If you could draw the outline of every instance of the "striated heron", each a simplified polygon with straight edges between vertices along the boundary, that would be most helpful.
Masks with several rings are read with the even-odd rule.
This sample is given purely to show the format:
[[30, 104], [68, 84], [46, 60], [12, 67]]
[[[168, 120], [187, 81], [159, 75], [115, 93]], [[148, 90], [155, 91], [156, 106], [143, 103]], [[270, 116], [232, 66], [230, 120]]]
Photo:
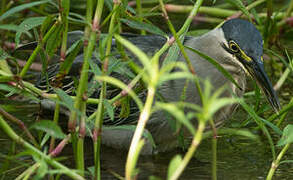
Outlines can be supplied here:
[[[187, 49], [187, 53], [198, 77], [202, 79], [209, 79], [214, 89], [217, 89], [226, 84], [230, 88], [221, 94], [224, 97], [231, 97], [233, 93], [240, 97], [243, 95], [246, 85], [246, 75], [251, 76], [261, 88], [272, 108], [277, 112], [280, 108], [278, 98], [265, 72], [263, 62], [263, 41], [260, 33], [253, 24], [245, 20], [237, 19], [233, 19], [225, 22], [222, 26], [211, 31], [199, 37], [186, 37], [184, 41], [184, 45], [191, 47], [209, 56], [214, 59], [233, 76], [233, 77], [241, 88], [237, 87], [229, 80], [213, 65], [203, 58]], [[131, 103], [131, 112], [129, 116], [125, 118], [118, 117], [120, 110], [116, 110], [115, 121], [104, 120], [106, 125], [102, 132], [102, 143], [115, 148], [128, 148], [130, 144], [133, 133], [133, 131], [124, 129], [115, 129], [107, 128], [107, 125], [112, 125], [135, 124], [138, 118], [139, 113], [136, 106]], [[158, 151], [164, 151], [177, 146], [178, 142], [166, 117], [166, 112], [159, 111], [152, 114], [147, 124], [146, 128], [152, 135]], [[125, 35], [124, 37], [148, 54], [153, 54], [166, 42], [166, 38], [154, 35], [141, 36], [137, 35]], [[173, 80], [165, 83], [158, 88], [158, 92], [167, 102], [180, 101], [180, 97], [186, 82], [185, 80]], [[67, 84], [63, 87], [68, 91], [72, 91], [73, 86], [72, 80], [76, 75], [78, 77], [84, 54], [80, 54], [75, 60], [69, 73], [65, 80]], [[237, 105], [229, 105], [218, 111], [214, 118], [216, 125], [222, 124], [223, 120], [227, 119], [234, 110]], [[197, 104], [201, 103], [196, 87], [191, 83], [186, 90], [186, 102]], [[69, 37], [69, 45], [72, 44], [83, 36], [81, 32], [72, 32]], [[59, 69], [59, 63], [49, 66], [49, 77], [54, 77]], [[155, 150], [150, 142], [145, 145], [142, 153], [147, 154], [151, 154]], [[126, 76], [123, 72], [113, 71], [112, 75], [121, 79]], [[42, 104], [44, 108], [51, 108], [54, 106], [46, 99]], [[46, 84], [45, 78], [41, 78], [37, 85], [41, 87]], [[99, 65], [101, 64], [99, 58], [93, 57], [92, 61]], [[98, 98], [99, 89], [91, 95]], [[115, 94], [115, 88], [106, 92]], [[179, 57], [177, 61], [185, 61], [183, 57]], [[113, 39], [113, 48], [116, 48], [116, 43]], [[129, 52], [129, 56], [135, 59]], [[192, 121], [196, 125], [196, 119]]]

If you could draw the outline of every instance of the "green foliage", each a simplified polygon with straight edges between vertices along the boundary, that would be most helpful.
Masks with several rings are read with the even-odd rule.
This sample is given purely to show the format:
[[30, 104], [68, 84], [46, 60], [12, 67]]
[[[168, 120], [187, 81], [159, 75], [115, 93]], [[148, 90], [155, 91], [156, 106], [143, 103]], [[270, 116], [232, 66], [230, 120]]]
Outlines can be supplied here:
[[125, 19], [121, 19], [122, 22], [131, 27], [135, 29], [144, 30], [150, 33], [159, 35], [164, 36], [166, 36], [166, 32], [165, 34], [162, 30], [155, 26], [151, 24], [146, 23], [133, 20]]
[[0, 25], [0, 30], [17, 31], [19, 31], [19, 27], [17, 25], [11, 24], [3, 24], [5, 25]]
[[180, 155], [176, 155], [170, 162], [168, 169], [167, 179], [170, 179], [173, 175], [174, 172], [176, 172], [176, 170], [182, 161], [182, 157]]
[[162, 109], [168, 112], [174, 116], [180, 123], [184, 124], [191, 133], [192, 134], [194, 135], [196, 131], [192, 124], [191, 123], [189, 119], [188, 120], [186, 116], [185, 116], [183, 111], [178, 108], [177, 108], [175, 104], [163, 103], [158, 102], [157, 104], [156, 102], [156, 106], [157, 106]]
[[46, 51], [47, 53], [50, 57], [53, 56], [53, 55], [57, 49], [57, 48], [60, 44], [61, 43], [61, 39], [60, 37], [63, 30], [63, 28], [59, 23], [57, 27], [48, 39], [46, 45]]
[[40, 31], [42, 35], [45, 34], [45, 33], [49, 28], [51, 26], [55, 16], [51, 15], [48, 16], [47, 15], [45, 20], [44, 20], [40, 29]]
[[[101, 129], [122, 129], [132, 131], [135, 135], [126, 164], [126, 178], [133, 178], [141, 172], [136, 166], [141, 151], [146, 140], [152, 144], [154, 149], [158, 147], [149, 131], [144, 127], [152, 114], [160, 110], [172, 115], [176, 133], [182, 133], [182, 128], [186, 128], [193, 136], [193, 141], [185, 155], [175, 155], [169, 164], [167, 179], [178, 179], [192, 157], [198, 146], [205, 138], [217, 135], [241, 136], [254, 141], [267, 141], [272, 151], [273, 161], [268, 177], [272, 177], [277, 166], [282, 163], [292, 163], [292, 160], [287, 160], [285, 154], [293, 140], [293, 127], [290, 123], [292, 104], [289, 100], [292, 93], [283, 91], [291, 88], [292, 74], [292, 30], [289, 19], [292, 15], [293, 3], [288, 1], [278, 4], [278, 8], [274, 8], [274, 1], [247, 1], [248, 7], [241, 0], [213, 1], [214, 5], [199, 8], [202, 1], [198, 0], [194, 6], [169, 6], [160, 1], [160, 9], [157, 1], [136, 1], [136, 7], [126, 0], [119, 1], [105, 0], [105, 8], [104, 1], [66, 0], [55, 1], [47, 0], [29, 2], [4, 0], [0, 4], [0, 37], [0, 98], [3, 107], [13, 100], [24, 98], [30, 102], [37, 103], [44, 99], [61, 105], [61, 112], [64, 107], [73, 114], [70, 119], [68, 128], [72, 137], [70, 141], [61, 129], [61, 124], [66, 124], [62, 118], [58, 123], [48, 120], [39, 120], [34, 116], [30, 117], [30, 122], [36, 122], [29, 126], [37, 132], [33, 135], [39, 138], [40, 145], [34, 142], [34, 146], [27, 142], [26, 136], [19, 136], [20, 132], [14, 132], [7, 116], [0, 115], [0, 128], [16, 143], [22, 145], [25, 149], [16, 149], [21, 153], [7, 155], [1, 151], [0, 156], [11, 162], [30, 155], [32, 160], [21, 162], [21, 167], [28, 168], [21, 173], [16, 171], [17, 179], [41, 179], [45, 178], [58, 179], [63, 173], [74, 179], [84, 179], [89, 173], [95, 179], [100, 179], [100, 156]], [[208, 81], [203, 81], [191, 73], [187, 62], [177, 62], [178, 57], [184, 55], [184, 50], [179, 42], [184, 43], [185, 34], [198, 36], [203, 34], [230, 16], [239, 15], [239, 11], [243, 13], [241, 17], [251, 20], [252, 15], [264, 37], [265, 53], [265, 67], [272, 67], [273, 80], [278, 79], [277, 87], [285, 98], [281, 100], [283, 107], [277, 115], [271, 111], [258, 88], [243, 98], [223, 98], [222, 93], [227, 90], [225, 86], [216, 90]], [[47, 65], [60, 61], [60, 54], [66, 52], [65, 61], [61, 63], [53, 74], [60, 86], [66, 86], [66, 76], [72, 71], [83, 75], [72, 78], [78, 93], [73, 91], [69, 94], [63, 90], [52, 86], [54, 91], [46, 92], [35, 85], [39, 80], [32, 78], [37, 73], [29, 69], [34, 65], [39, 65], [39, 57], [42, 63], [43, 75], [48, 77], [47, 82], [54, 81], [51, 72], [47, 72]], [[246, 129], [222, 128], [213, 131], [204, 131], [206, 124], [211, 122], [219, 109], [237, 103], [241, 104], [247, 118], [243, 124]], [[121, 33], [130, 29], [166, 37], [167, 41], [162, 48], [150, 56], [125, 38]], [[166, 102], [158, 90], [166, 81], [182, 80], [187, 82], [179, 102]], [[71, 143], [79, 175], [75, 170], [69, 169], [46, 153], [48, 148], [62, 151], [61, 147]], [[86, 131], [93, 139], [94, 153], [93, 157], [95, 164], [94, 168], [81, 167], [85, 158], [83, 153], [84, 137], [83, 126], [86, 120]], [[110, 118], [113, 124], [117, 118], [126, 119], [136, 110], [141, 112], [132, 123], [138, 121], [138, 125], [102, 126], [104, 117]], [[208, 61], [238, 88], [240, 87], [230, 74], [215, 60], [196, 50], [186, 47], [186, 49], [192, 51]], [[196, 86], [202, 101], [201, 105], [184, 102], [189, 83]], [[14, 48], [26, 42], [32, 42], [33, 52], [29, 52], [29, 56], [14, 57]], [[84, 36], [74, 42], [66, 44], [67, 31], [84, 30]], [[87, 118], [89, 103], [98, 104], [98, 108]], [[71, 66], [79, 58], [83, 58], [84, 62], [89, 62], [84, 67]], [[181, 17], [187, 17], [182, 28], [183, 20], [178, 14], [191, 11], [191, 15]], [[5, 164], [5, 171], [11, 171], [20, 168]], [[169, 38], [170, 31], [177, 36], [179, 41]], [[21, 121], [18, 125], [22, 128], [30, 123]], [[161, 15], [166, 7], [163, 21], [155, 16]], [[275, 145], [283, 148], [277, 156]], [[58, 146], [53, 142], [55, 137], [60, 139]], [[205, 15], [195, 17], [198, 10]], [[132, 110], [133, 100], [138, 108]], [[190, 26], [192, 22], [198, 23], [200, 26]], [[20, 59], [27, 64], [22, 67]], [[110, 46], [114, 43], [118, 51]], [[170, 29], [165, 29], [166, 21]], [[175, 136], [174, 132], [170, 132], [170, 136]], [[114, 175], [121, 179], [125, 177]], [[264, 135], [267, 139], [259, 138]], [[176, 29], [180, 29], [176, 35]], [[56, 109], [55, 114], [59, 113]]]
[[291, 124], [290, 124], [286, 126], [283, 131], [283, 134], [280, 140], [278, 141], [277, 146], [282, 146], [286, 144], [289, 144], [293, 142], [293, 125]]
[[239, 88], [241, 89], [241, 88], [238, 84], [234, 79], [230, 73], [220, 65], [217, 61], [201, 52], [197, 50], [190, 47], [188, 47], [184, 46], [188, 49], [197, 54], [203, 58], [208, 61], [216, 67], [223, 75]]
[[9, 54], [0, 47], [0, 61], [6, 59], [8, 56], [9, 58]]
[[31, 7], [47, 3], [51, 1], [52, 0], [43, 0], [45, 1], [40, 1], [29, 3], [28, 3], [14, 7], [15, 8], [12, 8], [0, 16], [0, 21], [2, 21], [8, 17], [14, 15], [15, 15], [15, 13], [19, 12], [25, 9], [31, 8]]
[[114, 120], [114, 109], [112, 105], [106, 100], [104, 101], [104, 105], [106, 109], [107, 113], [112, 121]]
[[28, 18], [21, 22], [22, 23], [17, 26], [17, 32], [15, 36], [15, 42], [17, 47], [20, 42], [20, 38], [22, 34], [22, 33], [26, 32], [25, 33], [31, 36], [28, 31], [38, 26], [42, 25], [46, 18], [44, 17], [30, 17], [32, 18]]
[[250, 15], [249, 11], [247, 10], [245, 6], [241, 0], [226, 0], [227, 2], [235, 6], [239, 9], [247, 16], [250, 21], [252, 21]]
[[49, 120], [42, 120], [39, 122], [34, 123], [31, 127], [32, 128], [42, 131], [46, 132], [47, 133], [51, 136], [55, 138], [57, 138], [62, 139], [66, 137], [66, 136], [62, 131], [60, 127], [61, 126], [59, 126], [55, 123]]

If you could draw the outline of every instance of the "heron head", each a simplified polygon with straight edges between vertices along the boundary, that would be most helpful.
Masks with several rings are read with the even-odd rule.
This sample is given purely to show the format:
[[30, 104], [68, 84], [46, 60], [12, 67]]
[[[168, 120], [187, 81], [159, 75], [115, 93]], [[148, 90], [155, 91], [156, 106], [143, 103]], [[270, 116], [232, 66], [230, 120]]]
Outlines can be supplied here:
[[278, 111], [280, 108], [280, 104], [278, 98], [266, 73], [264, 68], [263, 59], [263, 41], [262, 37], [260, 33], [253, 24], [245, 20], [237, 19], [232, 19], [227, 21], [221, 26], [226, 42], [221, 42], [221, 46], [224, 50], [233, 55], [233, 61], [236, 61], [245, 72], [254, 79], [261, 88], [267, 99], [275, 111]]

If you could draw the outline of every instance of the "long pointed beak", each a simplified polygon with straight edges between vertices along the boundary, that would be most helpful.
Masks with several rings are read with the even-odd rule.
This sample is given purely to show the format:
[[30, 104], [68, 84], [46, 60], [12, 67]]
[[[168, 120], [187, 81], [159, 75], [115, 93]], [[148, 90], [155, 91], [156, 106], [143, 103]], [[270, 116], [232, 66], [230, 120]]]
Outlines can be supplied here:
[[264, 66], [262, 61], [260, 60], [255, 60], [248, 64], [246, 64], [246, 67], [251, 76], [253, 77], [261, 88], [266, 97], [273, 109], [277, 112], [281, 109], [281, 108], [278, 97], [272, 86], [272, 85], [264, 69]]

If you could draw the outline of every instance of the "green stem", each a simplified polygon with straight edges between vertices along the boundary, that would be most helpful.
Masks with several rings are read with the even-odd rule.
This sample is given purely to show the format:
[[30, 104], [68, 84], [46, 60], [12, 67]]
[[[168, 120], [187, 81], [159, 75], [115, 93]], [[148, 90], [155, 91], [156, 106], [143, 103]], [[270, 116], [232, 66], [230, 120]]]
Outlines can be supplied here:
[[140, 114], [136, 129], [132, 139], [131, 144], [129, 149], [126, 163], [125, 174], [126, 179], [129, 180], [133, 179], [132, 176], [134, 172], [134, 169], [136, 165], [137, 159], [137, 158], [133, 155], [138, 153], [137, 150], [139, 150], [138, 147], [140, 140], [147, 122], [151, 114], [151, 108], [154, 100], [155, 94], [155, 88], [151, 85], [153, 84], [149, 84], [148, 91], [148, 93], [144, 108]]
[[1, 3], [1, 8], [0, 15], [1, 15], [5, 12], [6, 8], [6, 0], [2, 0]]
[[[67, 42], [68, 23], [67, 16], [68, 18], [70, 2], [69, 0], [62, 0], [61, 3], [59, 11], [60, 11], [61, 22], [64, 28], [63, 34], [62, 36], [62, 40], [60, 56], [61, 57], [60, 62], [61, 60], [60, 68], [65, 58]], [[59, 120], [60, 105], [57, 101], [56, 104], [54, 114], [54, 118], [53, 120], [57, 125]], [[50, 152], [54, 150], [55, 143], [55, 139], [56, 138], [52, 137], [50, 142], [50, 146], [49, 151]], [[60, 100], [60, 98], [57, 99]], [[60, 69], [59, 72], [60, 74]]]
[[[101, 138], [102, 122], [102, 118], [104, 106], [103, 107], [104, 93], [105, 89], [103, 87], [106, 87], [104, 86], [103, 86], [100, 94], [100, 100], [97, 111], [96, 111], [97, 113], [95, 122], [95, 126], [93, 132], [94, 151], [95, 175], [95, 179], [99, 180], [101, 179], [101, 175], [100, 158], [100, 154]], [[104, 82], [103, 83], [104, 85]]]
[[[76, 98], [74, 103], [74, 107], [80, 110], [85, 116], [86, 106], [86, 92], [88, 85], [89, 60], [92, 56], [92, 53], [96, 42], [97, 30], [97, 26], [96, 21], [93, 21], [92, 27], [90, 29], [90, 25], [86, 26], [84, 35], [85, 37], [84, 56], [81, 74], [78, 86]], [[78, 119], [77, 115], [77, 111], [73, 110], [71, 113], [70, 118], [68, 124], [68, 130], [74, 134], [72, 136], [74, 141], [73, 145], [74, 147], [76, 143], [76, 155], [75, 153], [76, 164], [77, 168], [83, 173], [84, 172], [83, 145], [83, 139], [85, 135], [85, 130], [84, 126], [85, 122], [84, 123], [85, 119], [83, 118], [80, 119], [79, 136], [79, 137], [74, 140], [75, 135], [74, 137], [76, 123]], [[89, 0], [87, 1], [87, 5], [86, 16], [87, 24], [91, 24], [92, 16], [93, 4], [93, 0]]]
[[[151, 112], [151, 108], [154, 98], [155, 91], [156, 77], [156, 68], [154, 67], [158, 67], [158, 61], [161, 54], [170, 47], [171, 43], [167, 42], [153, 57], [151, 61], [153, 68], [151, 69], [147, 69], [149, 70], [149, 74], [152, 79], [148, 86], [148, 94], [146, 102], [144, 107], [140, 115], [136, 130], [132, 139], [132, 141], [128, 153], [125, 172], [126, 178], [128, 180], [132, 179], [133, 171], [136, 165], [137, 159], [137, 157], [132, 155], [139, 153], [138, 152], [138, 147], [140, 140], [142, 134], [144, 130], [144, 128], [150, 116]], [[200, 0], [195, 3], [195, 4], [189, 16], [185, 22], [183, 26], [178, 33], [177, 35], [174, 29], [174, 31], [175, 36], [179, 37], [181, 35], [186, 32], [189, 26], [192, 21], [192, 19], [196, 14], [199, 8], [203, 1], [204, 0]], [[186, 164], [182, 163], [183, 165], [183, 169], [178, 171], [176, 177], [175, 175], [175, 179], [181, 174], [184, 168], [187, 164], [189, 160], [185, 161]], [[172, 25], [170, 22], [170, 26], [172, 30]], [[190, 157], [190, 154], [186, 155]], [[161, 1], [161, 5], [163, 4]]]
[[267, 176], [266, 180], [271, 180], [273, 176], [275, 171], [279, 165], [280, 161], [286, 152], [289, 148], [290, 147], [290, 143], [289, 143], [285, 145], [277, 157], [277, 159], [273, 161], [271, 167]]
[[289, 104], [286, 105], [282, 107], [282, 109], [277, 113], [275, 113], [268, 118], [267, 121], [271, 122], [272, 121], [279, 117], [283, 114], [289, 112], [289, 110], [293, 108], [293, 99], [292, 97], [289, 103]]
[[84, 180], [84, 178], [79, 175], [72, 170], [68, 168], [60, 163], [51, 158], [50, 156], [45, 154], [41, 151], [37, 149], [33, 146], [24, 140], [14, 132], [12, 128], [6, 123], [2, 117], [1, 115], [0, 117], [0, 126], [3, 130], [12, 140], [30, 150], [31, 152], [36, 154], [40, 156], [49, 164], [57, 169], [58, 169], [68, 176], [74, 179], [80, 180]]
[[[84, 138], [86, 134], [85, 120], [86, 118], [87, 117], [84, 116], [80, 117], [79, 132], [79, 133], [77, 145], [77, 149], [76, 153], [77, 155], [76, 159], [77, 163], [77, 169], [81, 170], [80, 173], [80, 175], [84, 176]], [[86, 110], [86, 103], [84, 103], [81, 105], [81, 109], [80, 109], [83, 114], [85, 114]]]
[[39, 169], [40, 163], [36, 163], [32, 166], [31, 166], [26, 170], [25, 171], [15, 178], [15, 180], [23, 180], [29, 178], [31, 174], [35, 172], [38, 167]]
[[76, 150], [77, 155], [76, 159], [77, 163], [76, 162], [77, 166], [77, 169], [81, 171], [78, 173], [82, 176], [84, 176], [84, 138], [79, 137], [77, 141], [77, 152]]
[[211, 120], [210, 118], [209, 122], [213, 132], [212, 143], [212, 178], [213, 180], [217, 180], [217, 139], [218, 135], [216, 127], [212, 118]]
[[277, 24], [278, 27], [285, 25], [288, 17], [290, 17], [290, 14], [292, 17], [293, 5], [293, 1], [291, 0], [288, 8], [285, 15], [284, 15], [282, 20], [279, 22]]
[[291, 71], [289, 67], [287, 67], [284, 72], [283, 72], [281, 76], [277, 82], [274, 87], [275, 90], [277, 91], [281, 88], [285, 81], [288, 77]]
[[[61, 50], [60, 55], [60, 60], [62, 63], [65, 59], [67, 46], [67, 40], [68, 24], [68, 19], [70, 4], [70, 0], [62, 0], [61, 2], [61, 6], [62, 10], [60, 10], [61, 12], [61, 20], [64, 28], [62, 38]], [[60, 66], [61, 68], [61, 65]]]
[[290, 15], [293, 10], [293, 1], [291, 0], [285, 15], [284, 18], [285, 19], [289, 17], [290, 17]]
[[267, 2], [267, 18], [268, 20], [272, 18], [271, 17], [273, 13], [273, 2], [274, 1], [270, 0], [265, 1]]
[[[28, 82], [24, 81], [19, 82], [26, 88], [37, 95], [42, 97], [45, 98], [54, 100], [58, 100], [58, 95], [56, 94], [51, 94], [45, 93], [41, 90], [37, 88], [32, 84]], [[89, 98], [85, 101], [89, 104], [97, 104], [99, 103], [99, 99], [93, 98]], [[8, 76], [4, 76], [6, 77], [0, 77], [0, 83], [2, 78], [4, 82], [14, 81], [15, 79], [14, 77]], [[74, 100], [76, 100], [76, 96], [69, 96]], [[15, 86], [18, 87], [20, 86]]]
[[[59, 119], [60, 105], [58, 102], [56, 102], [54, 114], [53, 122], [57, 124], [58, 124]], [[55, 138], [53, 137], [51, 137], [50, 143], [49, 152], [52, 152], [54, 150], [55, 144]], [[61, 99], [59, 98], [58, 98], [59, 100]]]
[[[202, 4], [203, 0], [200, 0], [195, 3], [187, 19], [182, 27], [179, 31], [180, 32], [176, 33], [175, 29], [168, 17], [165, 7], [162, 0], [160, 0], [160, 4], [165, 17], [166, 17], [167, 22], [170, 30], [175, 38], [177, 45], [178, 45], [181, 52], [187, 63], [188, 67], [190, 71], [193, 75], [196, 75], [195, 69], [194, 68], [189, 57], [184, 49], [184, 47], [182, 43], [179, 38], [179, 36], [180, 36], [186, 32], [187, 32], [188, 29], [191, 23], [193, 18], [194, 18]], [[199, 82], [197, 78], [195, 78], [194, 81], [195, 84], [199, 93], [201, 100], [203, 99], [202, 92]]]
[[20, 127], [31, 141], [36, 147], [40, 147], [39, 146], [36, 140], [32, 134], [30, 132], [23, 122], [19, 119], [18, 119], [7, 112], [0, 106], [0, 117], [1, 115], [3, 116], [7, 119], [16, 124]]
[[[96, 6], [94, 18], [92, 24], [92, 29], [89, 29], [87, 30], [89, 34], [90, 39], [89, 41], [88, 48], [85, 49], [86, 54], [85, 55], [89, 58], [91, 58], [92, 54], [93, 48], [96, 42], [97, 36], [100, 32], [99, 30], [100, 26], [102, 11], [103, 13], [104, 0], [101, 0], [97, 2], [97, 6]], [[95, 170], [97, 166], [96, 159], [96, 153], [99, 152], [99, 148], [100, 150], [99, 146], [97, 151], [96, 147], [97, 149], [97, 142], [95, 136], [96, 135], [95, 133], [93, 138], [94, 144], [94, 148], [95, 168]], [[96, 174], [100, 174], [100, 171], [95, 171], [95, 176], [96, 179], [100, 179], [100, 175], [96, 175]], [[88, 16], [87, 20], [90, 25], [91, 18], [89, 17]], [[100, 104], [102, 103], [102, 100], [100, 99], [98, 108], [101, 108]], [[87, 8], [87, 9], [91, 8], [89, 6], [90, 3], [88, 3]], [[90, 13], [91, 13], [90, 10], [87, 10], [87, 14]]]
[[198, 129], [197, 130], [192, 141], [192, 143], [189, 148], [182, 161], [179, 166], [178, 166], [176, 170], [172, 175], [170, 179], [171, 180], [175, 180], [179, 178], [179, 177], [182, 173], [185, 168], [190, 160], [193, 156], [193, 155], [197, 149], [202, 139], [202, 135], [204, 131], [205, 127], [205, 125], [204, 121], [199, 121]]
[[217, 180], [217, 137], [213, 137], [212, 140], [212, 150], [213, 154], [212, 167], [212, 178], [213, 180]]
[[[136, 8], [138, 13], [139, 21], [139, 22], [143, 22], [142, 11], [142, 9], [141, 0], [136, 0]], [[146, 35], [146, 31], [145, 30], [141, 30], [141, 35]]]
[[[74, 103], [74, 107], [77, 109], [80, 109], [81, 105], [86, 98], [84, 97], [87, 89], [88, 83], [88, 78], [89, 62], [89, 58], [93, 57], [92, 56], [92, 53], [95, 45], [96, 39], [96, 30], [93, 29], [90, 34], [90, 38], [88, 42], [85, 42], [84, 58], [83, 63], [81, 74], [77, 91], [76, 99]], [[68, 128], [70, 132], [74, 132], [77, 119], [77, 112], [72, 110], [68, 124]], [[88, 0], [87, 7], [91, 7], [93, 4], [92, 0]], [[86, 31], [88, 30], [85, 30], [85, 38], [87, 41], [88, 37]], [[87, 13], [92, 13], [90, 12], [89, 12], [87, 9]], [[92, 25], [93, 27], [91, 28], [94, 28], [94, 25]]]
[[[44, 93], [40, 94], [42, 97], [54, 100], [58, 100], [58, 95], [56, 94], [51, 94]], [[97, 104], [99, 103], [99, 99], [93, 98], [88, 98], [86, 101], [86, 103], [91, 104]], [[76, 100], [76, 96], [69, 96], [74, 100]]]
[[248, 10], [252, 10], [250, 9], [254, 8], [259, 5], [267, 1], [265, 0], [259, 0], [255, 1], [250, 4], [245, 8]]
[[37, 55], [40, 51], [42, 49], [43, 45], [48, 39], [58, 26], [59, 24], [58, 20], [50, 29], [46, 34], [42, 40], [41, 41], [37, 46], [29, 58], [27, 62], [20, 73], [19, 77], [23, 78], [29, 69], [31, 65], [34, 61]]
[[187, 19], [180, 30], [179, 31], [177, 35], [180, 36], [187, 31], [193, 19], [199, 11], [202, 3], [203, 1], [204, 0], [200, 0], [196, 1], [196, 2], [192, 8]]
[[[106, 82], [103, 82], [102, 85], [100, 96], [100, 100], [97, 111], [97, 115], [95, 120], [94, 135], [93, 140], [94, 140], [95, 160], [95, 175], [96, 179], [101, 179], [100, 168], [101, 170], [100, 163], [100, 153], [101, 139], [101, 135], [103, 120], [103, 114], [104, 104], [103, 102], [106, 96], [107, 90], [107, 86]], [[114, 29], [117, 13], [119, 12], [120, 0], [113, 0], [114, 5], [113, 10], [113, 14], [111, 18], [108, 32], [106, 48], [105, 58], [103, 62], [102, 75], [106, 75], [108, 70], [109, 58], [111, 52], [113, 33], [114, 33]]]
[[[239, 11], [223, 9], [214, 7], [209, 7], [201, 6], [198, 12], [204, 14], [210, 15], [212, 16], [225, 18], [233, 15], [236, 13], [240, 12]], [[168, 12], [185, 13], [189, 13], [192, 9], [194, 7], [187, 5], [180, 5], [166, 4], [165, 7], [167, 11]], [[274, 15], [276, 19], [282, 19], [285, 15], [285, 13], [283, 12], [278, 12], [277, 14], [273, 13], [273, 17]], [[263, 18], [267, 17], [267, 13], [259, 13], [258, 15]], [[252, 7], [253, 9], [256, 5], [260, 5], [258, 4], [253, 4], [253, 6], [247, 6], [250, 8]], [[290, 15], [291, 17], [292, 15], [292, 11]], [[244, 16], [243, 16], [244, 18], [246, 17]]]

